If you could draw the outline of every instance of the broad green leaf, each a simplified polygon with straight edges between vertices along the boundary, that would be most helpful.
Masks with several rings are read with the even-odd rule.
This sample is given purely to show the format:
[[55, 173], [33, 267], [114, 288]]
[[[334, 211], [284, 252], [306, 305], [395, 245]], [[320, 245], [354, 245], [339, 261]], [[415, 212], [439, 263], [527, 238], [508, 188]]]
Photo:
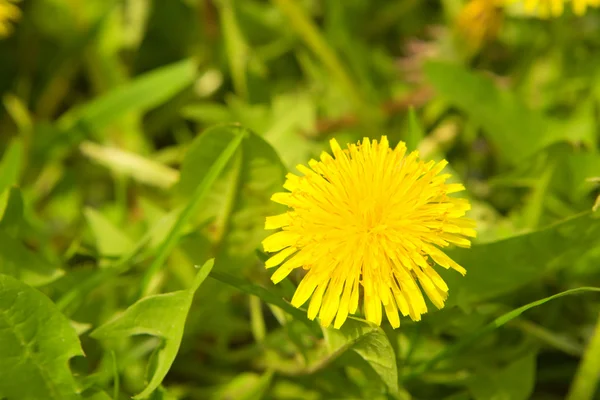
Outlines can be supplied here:
[[130, 336], [143, 334], [156, 336], [164, 340], [164, 346], [157, 350], [156, 368], [149, 383], [143, 391], [133, 398], [137, 399], [146, 398], [159, 386], [169, 370], [176, 356], [179, 349], [187, 317], [195, 292], [209, 274], [214, 264], [214, 260], [208, 260], [200, 269], [192, 285], [189, 289], [165, 294], [155, 295], [143, 298], [128, 308], [123, 314], [101, 326], [91, 333], [92, 337], [99, 339]]
[[216, 158], [231, 141], [240, 133], [236, 131], [246, 132], [241, 145], [204, 202], [202, 214], [199, 218], [206, 220], [214, 218], [211, 228], [213, 239], [219, 246], [217, 257], [217, 268], [223, 266], [228, 269], [234, 268], [238, 270], [252, 263], [255, 259], [254, 251], [269, 233], [264, 228], [265, 217], [285, 212], [285, 207], [270, 201], [271, 194], [282, 190], [286, 169], [273, 149], [260, 137], [239, 127], [224, 125], [208, 130], [193, 142], [182, 164], [179, 190], [182, 195], [189, 196], [198, 184], [200, 178], [214, 163]]
[[47, 399], [52, 400], [62, 400], [79, 399], [74, 379], [67, 364], [70, 358], [83, 354], [77, 334], [68, 320], [44, 294], [9, 276], [0, 274], [0, 369], [1, 373], [0, 386], [0, 398], [27, 400]]
[[478, 370], [468, 382], [467, 385], [475, 400], [526, 400], [531, 398], [535, 383], [536, 361], [536, 354], [532, 353], [517, 360], [502, 368], [487, 368], [483, 370]]
[[474, 342], [489, 333], [504, 325], [514, 319], [518, 317], [526, 311], [530, 309], [544, 304], [550, 301], [564, 296], [589, 292], [600, 292], [600, 287], [582, 287], [564, 291], [527, 304], [504, 314], [496, 318], [482, 328], [463, 338], [459, 341], [451, 346], [447, 347], [437, 355], [420, 365], [414, 372], [404, 378], [409, 379], [419, 375], [431, 369], [441, 361], [459, 353], [470, 346]]
[[13, 185], [17, 184], [22, 166], [23, 150], [23, 146], [20, 140], [13, 140], [4, 153], [1, 161], [0, 162], [0, 195], [6, 189]]
[[132, 112], [144, 112], [159, 105], [192, 83], [195, 77], [195, 63], [191, 60], [184, 60], [179, 62], [159, 68], [138, 77], [130, 82], [99, 97], [86, 104], [74, 109], [63, 115], [59, 121], [61, 128], [66, 130], [74, 128], [81, 129], [91, 132], [97, 132], [127, 113]]
[[323, 333], [331, 355], [339, 356], [346, 351], [350, 350], [355, 352], [367, 362], [379, 376], [389, 389], [390, 393], [398, 393], [398, 375], [395, 352], [384, 331], [379, 327], [366, 322], [353, 319], [348, 319], [340, 329], [324, 328]]
[[440, 270], [450, 289], [447, 306], [455, 304], [467, 307], [472, 304], [496, 297], [508, 293], [541, 277], [550, 270], [570, 264], [571, 260], [592, 248], [600, 243], [600, 220], [588, 212], [540, 230], [491, 243], [475, 245], [469, 249], [454, 249], [447, 254], [467, 270], [467, 274], [463, 277], [454, 271]]
[[133, 249], [134, 245], [132, 240], [103, 215], [99, 212], [91, 208], [85, 208], [84, 214], [90, 228], [95, 238], [98, 252], [103, 256], [118, 256], [126, 254]]
[[40, 286], [51, 282], [63, 275], [63, 271], [51, 264], [40, 255], [27, 248], [21, 241], [13, 237], [5, 231], [0, 228], [0, 274], [9, 275], [22, 281], [31, 286]]
[[469, 118], [482, 127], [485, 135], [496, 147], [500, 155], [510, 162], [515, 163], [523, 160], [557, 139], [555, 135], [549, 135], [550, 122], [542, 114], [528, 109], [516, 95], [506, 90], [501, 90], [491, 79], [474, 73], [461, 66], [439, 62], [428, 62], [425, 67], [425, 72], [429, 81], [440, 95], [467, 114]]

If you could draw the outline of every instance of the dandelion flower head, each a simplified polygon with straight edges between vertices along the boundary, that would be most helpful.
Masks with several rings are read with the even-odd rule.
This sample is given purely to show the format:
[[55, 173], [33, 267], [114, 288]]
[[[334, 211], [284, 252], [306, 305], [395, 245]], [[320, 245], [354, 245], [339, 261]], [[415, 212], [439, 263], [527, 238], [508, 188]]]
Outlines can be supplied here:
[[12, 30], [11, 21], [15, 21], [19, 19], [21, 14], [19, 8], [15, 5], [13, 1], [9, 0], [0, 0], [0, 38], [8, 36]]
[[[570, 2], [574, 13], [577, 15], [583, 15], [586, 11], [588, 7], [596, 7], [600, 6], [600, 0], [573, 0], [569, 1], [565, 0], [520, 0], [523, 4], [524, 10], [528, 13], [537, 15], [542, 18], [557, 17], [563, 14], [565, 6], [565, 3]], [[513, 3], [517, 0], [508, 0], [507, 3]]]
[[500, 6], [502, 5], [502, 0], [471, 0], [463, 7], [458, 15], [456, 22], [456, 27], [459, 33], [467, 42], [472, 49], [477, 50], [486, 42], [494, 39], [500, 30], [502, 24], [503, 16], [502, 10]]
[[450, 175], [441, 173], [448, 162], [420, 161], [416, 150], [407, 155], [406, 145], [402, 142], [392, 149], [385, 135], [379, 141], [366, 139], [343, 150], [335, 140], [330, 141], [333, 156], [324, 151], [318, 160], [309, 160], [309, 167], [300, 164], [297, 168], [302, 175], [288, 174], [284, 187], [289, 192], [273, 194], [272, 200], [290, 207], [287, 213], [266, 218], [266, 229], [282, 229], [263, 240], [264, 251], [275, 253], [266, 263], [267, 268], [279, 267], [271, 278], [277, 284], [296, 268], [307, 270], [290, 303], [299, 308], [309, 300], [308, 316], [311, 320], [318, 316], [321, 324], [326, 327], [333, 323], [335, 328], [340, 328], [349, 315], [357, 312], [360, 303], [367, 320], [378, 325], [382, 322], [382, 308], [393, 328], [400, 325], [399, 312], [417, 321], [428, 311], [422, 290], [436, 307], [443, 308], [449, 287], [435, 270], [435, 264], [465, 274], [465, 270], [439, 249], [452, 245], [470, 247], [469, 237], [475, 237], [475, 222], [465, 217], [465, 212], [470, 209], [469, 201], [448, 196], [465, 189], [462, 184], [446, 183]]

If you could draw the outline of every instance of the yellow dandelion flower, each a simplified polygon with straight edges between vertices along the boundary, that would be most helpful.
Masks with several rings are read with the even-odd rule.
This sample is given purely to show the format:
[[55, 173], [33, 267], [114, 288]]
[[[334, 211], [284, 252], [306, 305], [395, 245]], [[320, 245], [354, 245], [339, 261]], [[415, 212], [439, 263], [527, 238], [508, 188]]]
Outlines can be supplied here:
[[448, 197], [452, 193], [464, 190], [463, 184], [445, 183], [450, 174], [439, 174], [447, 164], [446, 160], [436, 163], [419, 161], [417, 150], [406, 155], [406, 146], [402, 142], [392, 149], [384, 135], [380, 141], [366, 139], [343, 150], [334, 139], [330, 142], [334, 157], [323, 151], [319, 161], [309, 160], [309, 167], [298, 164], [297, 168], [303, 176], [288, 173], [284, 188], [290, 192], [273, 194], [272, 201], [289, 206], [288, 212], [267, 218], [265, 229], [282, 229], [262, 241], [265, 251], [275, 253], [266, 263], [266, 268], [279, 267], [272, 277], [274, 283], [280, 282], [293, 270], [301, 267], [307, 271], [291, 300], [292, 305], [299, 308], [310, 298], [308, 317], [313, 320], [318, 314], [321, 325], [328, 327], [335, 319], [334, 328], [340, 328], [349, 315], [356, 313], [361, 302], [367, 320], [380, 326], [382, 319], [382, 306], [391, 325], [396, 328], [400, 325], [399, 312], [417, 321], [428, 311], [421, 288], [436, 307], [442, 308], [448, 292], [447, 285], [434, 268], [435, 263], [465, 274], [465, 270], [438, 248], [452, 244], [465, 247], [471, 246], [468, 237], [475, 237], [475, 221], [463, 217], [470, 206], [468, 200]]
[[[544, 18], [553, 17], [557, 17], [563, 14], [567, 0], [522, 0], [522, 2], [525, 12]], [[588, 7], [596, 7], [600, 6], [600, 0], [570, 0], [573, 11], [576, 15], [583, 15], [586, 11]], [[514, 3], [518, 0], [508, 0], [507, 3]]]
[[456, 22], [456, 27], [458, 32], [467, 42], [472, 49], [477, 50], [486, 42], [493, 40], [498, 34], [502, 24], [503, 16], [502, 9], [499, 7], [500, 3], [494, 0], [471, 0], [463, 7], [458, 15]]
[[8, 36], [12, 31], [12, 27], [11, 22], [18, 20], [20, 17], [21, 13], [18, 7], [10, 0], [0, 0], [0, 38]]

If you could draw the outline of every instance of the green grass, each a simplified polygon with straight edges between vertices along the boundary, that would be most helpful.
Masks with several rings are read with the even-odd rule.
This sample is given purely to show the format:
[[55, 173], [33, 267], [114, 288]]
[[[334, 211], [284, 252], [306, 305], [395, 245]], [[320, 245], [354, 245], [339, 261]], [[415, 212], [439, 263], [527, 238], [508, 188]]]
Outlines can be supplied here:
[[[475, 54], [454, 31], [452, 19], [463, 2], [452, 0], [436, 2], [253, 0], [38, 0], [15, 3], [24, 11], [12, 35], [0, 41], [0, 400], [128, 399], [365, 399], [588, 400], [600, 398], [600, 218], [591, 208], [598, 203], [600, 170], [598, 57], [600, 12], [593, 9], [580, 19], [568, 13], [559, 19], [539, 20], [508, 13], [499, 36]], [[465, 184], [479, 232], [471, 249], [449, 249], [448, 254], [467, 269], [467, 276], [440, 270], [450, 289], [445, 309], [427, 312], [419, 323], [403, 317], [400, 328], [370, 326], [358, 312], [339, 330], [322, 328], [289, 302], [300, 277], [293, 274], [279, 285], [272, 284], [260, 243], [266, 236], [264, 218], [286, 210], [269, 198], [281, 189], [286, 173], [327, 149], [330, 137], [344, 143], [387, 135], [393, 144], [403, 140], [426, 159], [447, 159], [454, 181]]]

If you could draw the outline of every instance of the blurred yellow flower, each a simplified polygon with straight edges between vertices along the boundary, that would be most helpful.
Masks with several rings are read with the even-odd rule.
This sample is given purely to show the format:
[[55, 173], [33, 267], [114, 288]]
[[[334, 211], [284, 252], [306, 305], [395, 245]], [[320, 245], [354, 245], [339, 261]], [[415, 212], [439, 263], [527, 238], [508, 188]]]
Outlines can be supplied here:
[[12, 31], [12, 27], [11, 22], [15, 21], [20, 18], [21, 14], [19, 8], [15, 5], [13, 0], [0, 0], [0, 38], [8, 36]]
[[[564, 5], [569, 0], [522, 0], [523, 6], [526, 12], [528, 13], [537, 15], [543, 18], [555, 17], [562, 15], [564, 11]], [[600, 0], [571, 0], [573, 11], [576, 15], [583, 15], [586, 11], [588, 6], [592, 7], [596, 7], [600, 6]], [[513, 3], [518, 0], [508, 0], [507, 3]]]
[[308, 317], [313, 320], [318, 314], [321, 325], [328, 327], [335, 319], [334, 328], [340, 328], [349, 315], [356, 312], [361, 301], [366, 320], [378, 325], [382, 323], [382, 306], [391, 325], [395, 328], [400, 325], [399, 312], [417, 321], [428, 311], [421, 288], [436, 307], [442, 308], [448, 292], [447, 285], [434, 268], [435, 263], [465, 274], [465, 270], [438, 248], [453, 245], [470, 247], [469, 237], [475, 237], [475, 222], [463, 216], [470, 207], [468, 200], [448, 197], [452, 193], [464, 190], [463, 184], [445, 182], [451, 175], [440, 173], [448, 162], [420, 161], [417, 150], [406, 155], [407, 148], [402, 142], [392, 149], [384, 135], [380, 141], [366, 139], [343, 150], [334, 139], [330, 141], [333, 156], [323, 151], [319, 161], [309, 160], [309, 167], [297, 165], [303, 176], [288, 174], [284, 186], [289, 192], [273, 194], [272, 200], [290, 208], [286, 213], [267, 218], [265, 229], [282, 229], [263, 240], [264, 251], [276, 253], [266, 261], [266, 268], [279, 267], [271, 278], [277, 284], [296, 268], [307, 270], [290, 303], [299, 308], [310, 298]]
[[493, 39], [497, 36], [502, 24], [503, 16], [499, 1], [491, 0], [470, 0], [461, 10], [456, 21], [456, 27], [459, 33], [473, 50], [478, 50], [484, 43]]

